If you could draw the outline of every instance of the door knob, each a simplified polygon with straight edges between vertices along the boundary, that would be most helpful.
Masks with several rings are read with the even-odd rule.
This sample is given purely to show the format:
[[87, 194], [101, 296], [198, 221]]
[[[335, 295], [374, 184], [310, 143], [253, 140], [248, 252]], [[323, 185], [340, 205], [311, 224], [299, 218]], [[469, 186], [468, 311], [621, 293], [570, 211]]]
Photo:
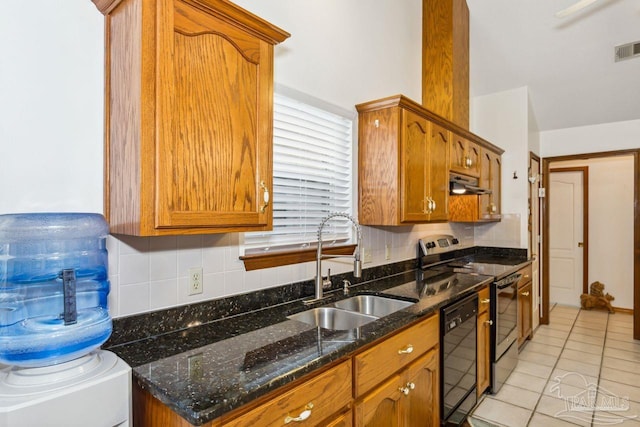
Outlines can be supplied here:
[[582, 242], [578, 242], [578, 247], [584, 247], [584, 243]]

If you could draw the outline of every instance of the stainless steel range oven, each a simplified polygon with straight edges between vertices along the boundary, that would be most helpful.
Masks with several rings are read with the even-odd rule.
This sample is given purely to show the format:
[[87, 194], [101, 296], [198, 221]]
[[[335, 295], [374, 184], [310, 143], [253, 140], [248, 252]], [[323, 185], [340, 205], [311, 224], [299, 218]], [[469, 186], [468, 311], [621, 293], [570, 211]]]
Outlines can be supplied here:
[[507, 378], [517, 365], [518, 360], [517, 337], [517, 286], [522, 274], [514, 273], [491, 283], [491, 317], [493, 324], [491, 331], [491, 358], [492, 362], [491, 377], [491, 390], [493, 394], [497, 393]]

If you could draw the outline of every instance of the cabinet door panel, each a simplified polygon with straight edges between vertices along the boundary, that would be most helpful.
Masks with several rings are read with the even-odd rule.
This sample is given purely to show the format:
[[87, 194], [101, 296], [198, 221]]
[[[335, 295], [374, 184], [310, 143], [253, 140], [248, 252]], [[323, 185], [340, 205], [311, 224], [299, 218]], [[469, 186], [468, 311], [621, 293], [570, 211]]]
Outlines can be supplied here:
[[492, 153], [491, 163], [490, 188], [492, 189], [491, 202], [494, 206], [493, 215], [501, 215], [501, 154]]
[[401, 376], [394, 376], [379, 387], [367, 395], [361, 402], [356, 405], [356, 414], [355, 425], [358, 427], [404, 427], [403, 416], [401, 409], [402, 400], [406, 397], [399, 391], [402, 384]]
[[490, 383], [490, 323], [489, 325], [490, 316], [488, 311], [485, 311], [478, 315], [477, 324], [477, 388], [478, 398], [487, 389]]
[[428, 192], [430, 196], [436, 205], [436, 209], [430, 214], [430, 220], [435, 221], [443, 221], [448, 219], [449, 172], [447, 165], [449, 164], [450, 134], [446, 129], [432, 123], [431, 128], [428, 155], [429, 153], [429, 180], [430, 188]]
[[435, 427], [439, 425], [439, 350], [437, 346], [409, 367], [406, 374], [407, 382], [412, 387], [404, 402], [406, 408], [405, 413], [405, 426], [430, 426]]
[[[271, 183], [270, 162], [270, 148], [256, 120], [263, 108], [265, 95], [270, 100], [271, 93], [261, 93], [262, 84], [271, 77], [268, 49], [265, 42], [248, 35], [240, 37], [242, 32], [196, 9], [178, 2], [175, 15], [182, 27], [164, 33], [163, 38], [169, 49], [160, 55], [159, 104], [161, 122], [157, 145], [157, 158], [156, 227], [176, 227], [266, 225], [269, 217], [260, 212], [262, 191], [269, 191]], [[190, 24], [195, 34], [184, 35]]]
[[[491, 177], [492, 157], [490, 152], [486, 150], [483, 150], [480, 157], [480, 168], [479, 187], [487, 189], [491, 189]], [[479, 195], [479, 218], [487, 218], [490, 214], [491, 195], [489, 194]]]
[[467, 170], [467, 174], [474, 176], [479, 176], [480, 172], [481, 154], [481, 148], [477, 144], [467, 141], [468, 146], [467, 151], [467, 155], [470, 160], [470, 164]]
[[531, 282], [522, 287], [518, 291], [518, 345], [520, 346], [524, 341], [530, 337], [532, 330], [532, 294], [531, 296], [532, 288]]
[[326, 427], [353, 427], [353, 415], [351, 410], [346, 413], [342, 414], [335, 418], [327, 422]]
[[428, 216], [426, 212], [427, 178], [427, 141], [428, 124], [427, 120], [407, 110], [402, 111], [403, 123], [401, 133], [401, 162], [403, 170], [402, 177], [402, 202], [401, 221], [413, 222], [426, 220]]

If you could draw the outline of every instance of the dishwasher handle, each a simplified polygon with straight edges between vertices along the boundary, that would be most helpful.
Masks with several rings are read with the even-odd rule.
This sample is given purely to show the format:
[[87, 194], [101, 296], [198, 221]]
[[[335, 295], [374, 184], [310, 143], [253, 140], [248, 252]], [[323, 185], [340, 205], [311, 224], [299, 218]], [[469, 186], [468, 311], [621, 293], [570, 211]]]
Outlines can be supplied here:
[[522, 277], [522, 274], [518, 273], [517, 273], [510, 275], [496, 282], [496, 288], [499, 289], [504, 289], [510, 286], [514, 283], [519, 281]]

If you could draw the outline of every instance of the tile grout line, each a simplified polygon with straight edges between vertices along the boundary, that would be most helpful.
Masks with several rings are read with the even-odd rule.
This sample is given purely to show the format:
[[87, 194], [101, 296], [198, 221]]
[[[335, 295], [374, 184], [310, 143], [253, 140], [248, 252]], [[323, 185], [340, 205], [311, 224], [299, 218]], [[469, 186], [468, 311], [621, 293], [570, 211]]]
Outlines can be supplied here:
[[[528, 427], [537, 411], [540, 401], [544, 395], [544, 393], [548, 386], [551, 377], [556, 368], [560, 358], [565, 349], [567, 343], [575, 325], [575, 323], [580, 313], [581, 309], [579, 309], [575, 316], [572, 323], [564, 342], [560, 352], [557, 357], [554, 365], [549, 376], [546, 381], [545, 385], [542, 390], [527, 422]], [[550, 314], [556, 308], [557, 304], [554, 304], [553, 308], [550, 310]]]
[[[602, 351], [600, 361], [600, 365], [598, 373], [596, 389], [598, 392], [596, 395], [596, 408], [597, 406], [597, 395], [599, 394], [601, 378], [603, 366], [604, 353], [607, 340], [608, 330], [608, 326], [610, 318], [610, 313], [607, 313], [607, 318], [605, 328], [605, 333], [602, 346]], [[595, 407], [593, 413], [592, 411], [592, 416], [591, 420], [592, 420], [591, 426], [593, 426], [595, 415]]]

